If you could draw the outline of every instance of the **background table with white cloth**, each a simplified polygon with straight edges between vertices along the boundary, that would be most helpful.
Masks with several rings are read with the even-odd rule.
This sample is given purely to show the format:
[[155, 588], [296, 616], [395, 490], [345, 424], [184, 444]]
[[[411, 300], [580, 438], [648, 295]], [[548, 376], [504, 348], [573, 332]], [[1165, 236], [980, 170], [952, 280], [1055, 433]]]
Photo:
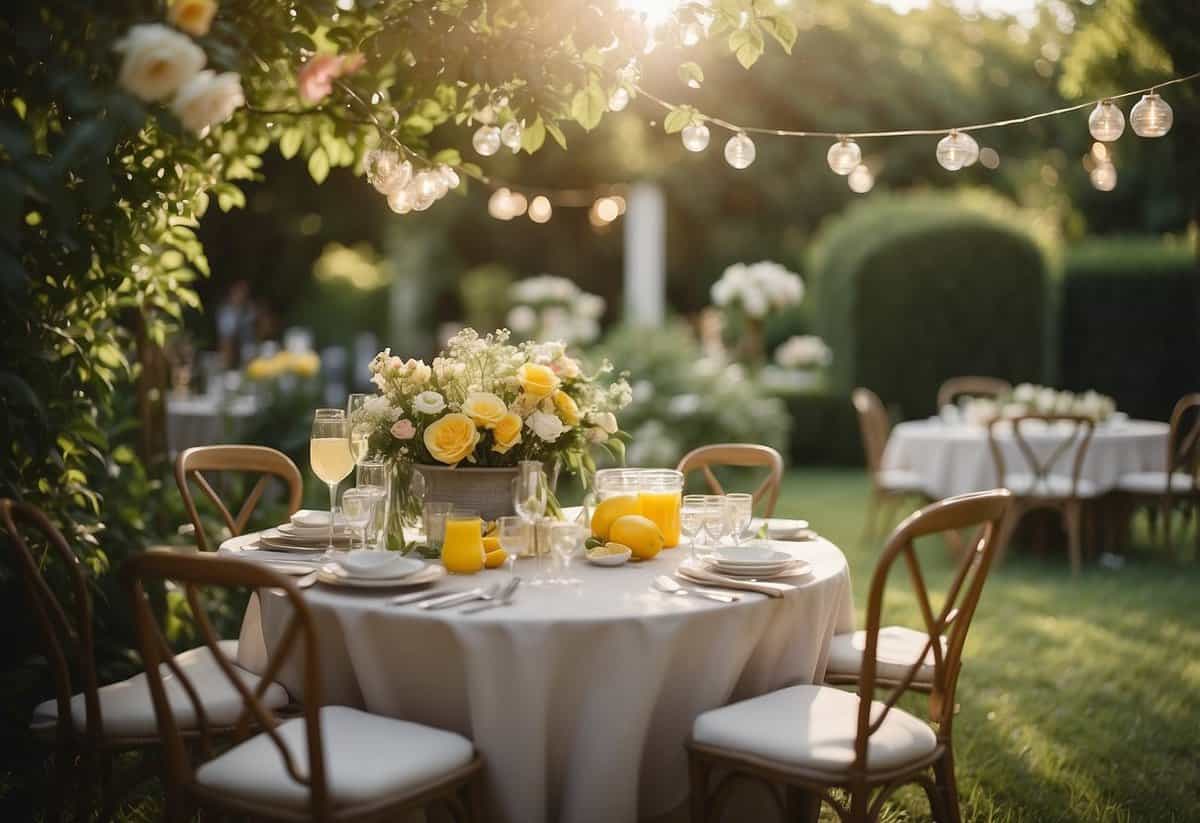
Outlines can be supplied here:
[[[959, 423], [950, 423], [935, 418], [899, 423], [892, 431], [883, 456], [882, 469], [911, 471], [920, 478], [923, 490], [935, 499], [992, 488], [997, 485], [997, 473], [986, 428]], [[1081, 468], [1081, 479], [1093, 484], [1098, 493], [1112, 491], [1121, 475], [1128, 473], [1165, 470], [1169, 426], [1163, 422], [1140, 420], [1120, 420], [1096, 425]], [[1046, 459], [1065, 438], [1063, 432], [1022, 424], [1022, 435], [1039, 458]], [[996, 437], [1009, 473], [1028, 473], [1030, 468], [1011, 432], [998, 431]], [[1054, 473], [1069, 476], [1073, 469], [1076, 447], [1072, 447], [1054, 463]]]
[[[489, 818], [517, 823], [619, 823], [664, 814], [684, 802], [689, 787], [684, 742], [698, 713], [791, 684], [823, 680], [832, 635], [854, 629], [851, 587], [846, 558], [834, 545], [821, 539], [773, 545], [811, 561], [812, 574], [788, 580], [796, 586], [779, 599], [748, 592], [733, 605], [664, 594], [650, 588], [655, 575], [670, 574], [687, 553], [684, 549], [667, 550], [652, 562], [598, 569], [579, 560], [573, 568], [583, 585], [568, 588], [522, 586], [513, 605], [472, 615], [385, 604], [390, 592], [335, 589], [319, 584], [304, 593], [316, 619], [322, 658], [324, 702], [362, 707], [368, 711], [456, 731], [472, 739], [485, 760]], [[247, 612], [239, 655], [241, 664], [260, 672], [291, 611], [280, 597], [267, 594]], [[495, 570], [441, 584], [448, 592], [506, 580], [508, 571]], [[301, 700], [299, 670], [292, 660], [279, 678]], [[517, 572], [528, 579], [534, 571], [533, 561], [521, 560]]]

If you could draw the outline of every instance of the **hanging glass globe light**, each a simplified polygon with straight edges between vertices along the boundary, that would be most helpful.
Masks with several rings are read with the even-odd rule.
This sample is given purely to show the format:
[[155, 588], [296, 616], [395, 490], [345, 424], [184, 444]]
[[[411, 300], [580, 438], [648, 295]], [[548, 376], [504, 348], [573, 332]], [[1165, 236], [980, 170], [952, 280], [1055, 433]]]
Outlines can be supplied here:
[[403, 186], [392, 191], [387, 198], [388, 205], [391, 210], [398, 214], [406, 214], [412, 210], [412, 199], [407, 187]]
[[492, 125], [482, 125], [475, 132], [472, 139], [473, 148], [482, 156], [490, 156], [495, 154], [501, 146], [501, 138], [500, 129]]
[[442, 163], [437, 170], [441, 175], [447, 186], [448, 190], [456, 189], [460, 185], [461, 179], [457, 172], [451, 167]]
[[938, 142], [936, 152], [937, 160], [946, 170], [956, 171], [977, 161], [979, 154], [979, 147], [975, 140], [967, 134], [954, 130]]
[[728, 164], [737, 170], [745, 169], [754, 162], [756, 155], [756, 147], [752, 140], [742, 131], [733, 136], [725, 143], [724, 156]]
[[548, 198], [543, 195], [538, 195], [533, 198], [528, 207], [528, 217], [534, 222], [539, 224], [548, 222], [551, 218], [552, 214], [552, 205]]
[[506, 221], [511, 220], [513, 216], [510, 206], [510, 193], [508, 188], [500, 188], [495, 190], [489, 198], [488, 203], [488, 211], [491, 216], [497, 219]]
[[832, 171], [839, 175], [848, 175], [856, 169], [861, 163], [861, 149], [855, 141], [842, 138], [831, 146], [827, 153], [827, 161]]
[[1094, 139], [1101, 142], [1113, 142], [1121, 136], [1125, 127], [1125, 118], [1120, 108], [1112, 100], [1101, 100], [1090, 114], [1088, 120], [1089, 130]]
[[1130, 124], [1133, 130], [1139, 137], [1150, 138], [1162, 137], [1168, 133], [1173, 123], [1173, 109], [1156, 93], [1152, 92], [1144, 95], [1141, 99], [1132, 109], [1130, 115]]
[[630, 101], [630, 96], [628, 91], [623, 87], [618, 87], [611, 93], [608, 103], [609, 110], [613, 112], [619, 112], [625, 109]]
[[516, 153], [520, 150], [522, 137], [522, 126], [518, 121], [512, 120], [507, 123], [501, 128], [500, 137], [502, 144]]
[[874, 178], [869, 168], [863, 164], [859, 164], [849, 174], [847, 180], [849, 188], [855, 193], [860, 194], [864, 194], [868, 192], [873, 188], [874, 182]]
[[681, 132], [681, 139], [684, 146], [688, 151], [695, 152], [703, 151], [708, 145], [710, 140], [710, 131], [706, 125], [702, 123], [693, 123], [683, 128]]
[[1089, 175], [1091, 183], [1097, 190], [1105, 192], [1112, 191], [1115, 187], [1117, 183], [1117, 171], [1114, 165], [1110, 162], [1103, 162], [1097, 164], [1092, 170]]

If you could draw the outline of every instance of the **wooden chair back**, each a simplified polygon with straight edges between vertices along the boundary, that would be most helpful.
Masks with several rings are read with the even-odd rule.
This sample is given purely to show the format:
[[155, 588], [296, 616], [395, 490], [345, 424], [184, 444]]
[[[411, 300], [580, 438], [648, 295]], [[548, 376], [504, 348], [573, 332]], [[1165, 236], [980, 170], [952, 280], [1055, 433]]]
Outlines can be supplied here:
[[783, 473], [783, 459], [778, 451], [768, 446], [755, 444], [727, 443], [703, 446], [688, 452], [677, 465], [677, 470], [685, 475], [696, 470], [701, 472], [712, 494], [725, 494], [724, 489], [712, 470], [712, 466], [767, 467], [767, 476], [752, 493], [753, 501], [756, 508], [761, 503], [764, 518], [773, 515], [779, 492]]
[[866, 388], [858, 387], [853, 390], [851, 398], [857, 413], [867, 466], [873, 480], [882, 467], [883, 455], [890, 432], [891, 425], [887, 410], [878, 395]]
[[[1200, 491], [1200, 393], [1192, 393], [1182, 397], [1173, 408], [1170, 420], [1170, 432], [1168, 441], [1167, 468], [1168, 478], [1178, 471], [1192, 476], [1192, 492]], [[1168, 493], [1173, 489], [1168, 479], [1167, 486]]]
[[[991, 420], [988, 427], [988, 439], [999, 486], [1006, 486], [1010, 480], [1002, 448], [1000, 434], [1009, 430], [1030, 474], [1030, 486], [1023, 489], [1011, 489], [1017, 495], [1030, 495], [1040, 486], [1047, 489], [1051, 477], [1063, 474], [1056, 471], [1064, 457], [1074, 449], [1074, 458], [1071, 462], [1069, 491], [1066, 497], [1078, 498], [1081, 471], [1094, 431], [1095, 423], [1091, 418], [1066, 414], [1028, 414], [1009, 419], [999, 418]], [[1028, 441], [1030, 430], [1035, 427], [1039, 428], [1041, 434], [1048, 438], [1057, 438], [1053, 448], [1046, 453], [1039, 454]]]
[[[959, 495], [931, 504], [910, 515], [892, 533], [875, 568], [869, 590], [866, 619], [866, 637], [858, 689], [860, 697], [857, 728], [855, 769], [866, 775], [868, 742], [901, 696], [912, 687], [918, 672], [931, 654], [933, 661], [932, 685], [929, 694], [929, 718], [938, 725], [937, 734], [940, 741], [949, 742], [955, 706], [955, 694], [964, 643], [996, 549], [996, 537], [1013, 495], [1006, 489]], [[897, 559], [903, 557], [929, 639], [911, 667], [897, 683], [882, 688], [877, 698], [876, 665], [884, 596], [889, 575]], [[928, 536], [978, 528], [975, 538], [960, 555], [958, 565], [941, 607], [934, 611], [913, 541]], [[879, 700], [884, 707], [873, 711], [872, 702]]]
[[[302, 494], [302, 479], [299, 470], [291, 459], [280, 451], [268, 447], [247, 445], [219, 445], [188, 448], [178, 455], [175, 468], [175, 478], [186, 509], [194, 528], [198, 547], [203, 551], [211, 551], [191, 490], [189, 481], [194, 481], [216, 507], [232, 536], [239, 536], [245, 529], [251, 515], [260, 501], [271, 477], [277, 477], [283, 481], [288, 491], [288, 514], [294, 513], [299, 507]], [[241, 472], [261, 475], [249, 493], [235, 518], [202, 472]]]
[[[57, 712], [56, 741], [63, 748], [79, 741], [72, 718], [71, 699], [76, 692], [83, 692], [86, 715], [84, 737], [91, 746], [99, 745], [103, 732], [95, 665], [91, 599], [82, 563], [68, 545], [62, 534], [38, 508], [8, 499], [0, 499], [0, 523], [9, 537], [10, 555], [14, 557], [25, 593], [35, 618], [43, 650], [53, 677]], [[66, 609], [47, 581], [44, 570], [50, 567], [50, 559], [65, 572], [67, 585], [73, 602]], [[26, 528], [44, 548], [36, 555], [26, 539]]]
[[954, 403], [959, 396], [985, 397], [995, 398], [1009, 393], [1012, 389], [1011, 383], [1002, 379], [984, 376], [959, 376], [950, 378], [942, 383], [937, 392], [937, 409]]
[[[222, 742], [232, 739], [235, 744], [258, 732], [266, 734], [274, 745], [290, 777], [310, 791], [310, 820], [327, 820], [331, 816], [319, 714], [321, 695], [319, 651], [313, 617], [294, 581], [263, 566], [209, 554], [183, 554], [154, 550], [128, 560], [121, 573], [132, 603], [136, 628], [164, 749], [169, 790], [178, 798], [194, 785], [196, 768], [219, 753], [215, 745], [218, 735]], [[253, 692], [239, 676], [233, 662], [222, 651], [219, 638], [208, 617], [203, 592], [205, 588], [275, 589], [287, 599], [291, 614]], [[184, 594], [202, 638], [225, 677], [240, 696], [243, 708], [230, 734], [228, 727], [218, 728], [210, 722], [194, 684], [179, 665], [154, 616], [144, 585], [149, 581], [173, 582]], [[277, 731], [280, 719], [261, 701], [294, 648], [303, 656], [302, 682], [308, 770], [303, 771]], [[196, 731], [186, 736], [176, 721], [166, 694], [164, 676], [168, 670], [188, 696], [196, 717]]]

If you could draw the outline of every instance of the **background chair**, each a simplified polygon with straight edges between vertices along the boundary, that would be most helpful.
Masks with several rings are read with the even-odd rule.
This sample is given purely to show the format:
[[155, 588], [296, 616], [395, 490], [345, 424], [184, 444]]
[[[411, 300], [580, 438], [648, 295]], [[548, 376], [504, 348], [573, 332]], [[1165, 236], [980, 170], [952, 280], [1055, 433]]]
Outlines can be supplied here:
[[895, 510], [906, 498], [916, 496], [928, 501], [928, 496], [923, 489], [919, 476], [912, 472], [898, 469], [883, 470], [882, 466], [884, 453], [891, 428], [889, 416], [880, 398], [871, 390], [859, 387], [852, 392], [851, 399], [857, 413], [866, 463], [871, 483], [871, 493], [864, 525], [863, 540], [871, 539], [878, 532], [878, 519], [888, 522], [894, 517]]
[[937, 392], [937, 409], [953, 404], [959, 396], [983, 397], [996, 398], [1011, 392], [1012, 387], [1009, 382], [999, 378], [983, 376], [958, 376], [950, 378], [942, 383]]
[[[217, 508], [231, 536], [238, 536], [244, 531], [251, 515], [261, 500], [271, 477], [277, 477], [286, 485], [288, 494], [288, 515], [294, 513], [300, 507], [303, 485], [299, 470], [291, 459], [281, 452], [268, 447], [245, 445], [194, 446], [178, 454], [175, 469], [175, 478], [187, 512], [194, 528], [198, 548], [202, 551], [211, 551], [201, 519], [191, 492], [189, 481], [194, 481]], [[237, 472], [261, 475], [249, 493], [235, 518], [202, 472]]]
[[[480, 819], [480, 762], [470, 741], [457, 734], [339, 706], [322, 706], [319, 646], [311, 613], [295, 582], [259, 565], [210, 555], [151, 552], [130, 560], [122, 571], [133, 605], [140, 647], [147, 666], [156, 715], [164, 744], [168, 788], [167, 819], [188, 820], [195, 810], [273, 820], [322, 821], [399, 819], [404, 811], [442, 801], [458, 819]], [[275, 676], [294, 649], [301, 657], [305, 706], [303, 716], [280, 721], [265, 702], [263, 685], [253, 686], [241, 681], [204, 615], [203, 590], [214, 587], [272, 588], [289, 602], [290, 616], [264, 672], [264, 683]], [[186, 683], [190, 678], [171, 652], [153, 617], [144, 584], [171, 580], [181, 587], [195, 614], [204, 640], [227, 681], [240, 695], [240, 713], [233, 732], [234, 746], [218, 752], [198, 703], [198, 739], [190, 746], [182, 734], [178, 707], [167, 696], [166, 672]], [[263, 730], [251, 736], [251, 723]]]
[[677, 465], [677, 470], [686, 475], [695, 470], [701, 471], [712, 494], [724, 494], [724, 489], [712, 470], [713, 466], [766, 467], [768, 471], [767, 476], [752, 494], [755, 507], [761, 503], [763, 516], [768, 518], [773, 515], [781, 484], [783, 471], [783, 459], [779, 452], [768, 446], [752, 444], [716, 444], [697, 448], [687, 453]]
[[1147, 505], [1153, 529], [1158, 520], [1162, 523], [1164, 545], [1171, 547], [1171, 515], [1177, 498], [1190, 508], [1197, 521], [1197, 546], [1200, 551], [1200, 393], [1192, 393], [1182, 397], [1175, 405], [1170, 418], [1170, 430], [1167, 447], [1166, 470], [1156, 472], [1140, 472], [1123, 475], [1118, 481], [1117, 490], [1131, 498], [1134, 505]]
[[[696, 719], [689, 746], [692, 823], [721, 818], [729, 788], [741, 777], [790, 788], [791, 809], [783, 809], [786, 818], [816, 821], [822, 801], [834, 807], [841, 821], [876, 821], [888, 796], [901, 785], [916, 782], [927, 792], [935, 821], [960, 821], [951, 732], [963, 648], [997, 544], [996, 539], [1013, 496], [1003, 489], [952, 497], [928, 506], [908, 517], [890, 536], [872, 577], [868, 598], [863, 661], [857, 694], [822, 685], [798, 685], [707, 712]], [[891, 568], [903, 556], [926, 628], [926, 644], [895, 684], [884, 688], [877, 665], [884, 595]], [[914, 542], [920, 537], [981, 526], [972, 550], [963, 552], [941, 607], [935, 610], [929, 599]], [[936, 728], [895, 705], [912, 686], [928, 655], [931, 659], [928, 713]], [[723, 775], [711, 797], [708, 789], [713, 771]], [[849, 795], [843, 800], [830, 793], [834, 787]]]
[[[1068, 538], [1068, 551], [1073, 575], [1081, 570], [1085, 503], [1099, 496], [1095, 485], [1080, 476], [1094, 429], [1094, 421], [1083, 416], [1052, 415], [1025, 415], [1011, 419], [993, 419], [988, 426], [989, 444], [997, 474], [997, 484], [1013, 491], [1014, 499], [1000, 541], [999, 551], [1002, 557], [1013, 532], [1024, 515], [1039, 508], [1059, 511]], [[1023, 459], [1026, 471], [1008, 471], [1002, 447], [1002, 436], [1010, 433]], [[1056, 470], [1063, 460], [1073, 452], [1069, 475]], [[1028, 439], [1030, 430], [1037, 428], [1039, 444], [1036, 449]]]

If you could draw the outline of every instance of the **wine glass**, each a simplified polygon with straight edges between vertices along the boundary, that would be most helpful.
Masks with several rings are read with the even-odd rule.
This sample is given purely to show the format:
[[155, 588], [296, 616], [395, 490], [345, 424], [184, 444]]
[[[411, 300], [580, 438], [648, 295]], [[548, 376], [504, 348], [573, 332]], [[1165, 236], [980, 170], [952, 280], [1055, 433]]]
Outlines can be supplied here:
[[724, 495], [723, 503], [726, 515], [729, 520], [730, 530], [735, 546], [740, 546], [742, 537], [749, 526], [753, 516], [753, 495], [744, 493], [733, 493]]
[[690, 555], [693, 562], [697, 562], [696, 540], [702, 531], [709, 505], [706, 495], [693, 494], [683, 496], [681, 505], [680, 520], [681, 533], [689, 540], [690, 548]]
[[721, 495], [706, 495], [706, 504], [703, 528], [708, 540], [714, 548], [720, 545], [720, 541], [728, 533], [729, 521], [725, 515], [723, 503]]
[[369, 395], [362, 393], [353, 393], [348, 396], [347, 407], [347, 416], [350, 427], [350, 447], [355, 464], [360, 464], [368, 457], [370, 436], [372, 432], [372, 428], [365, 415], [364, 408]]
[[517, 558], [524, 555], [529, 549], [533, 531], [531, 525], [525, 520], [518, 516], [505, 516], [498, 519], [498, 533], [500, 544], [507, 554], [511, 572], [515, 575], [515, 567]]
[[391, 468], [386, 461], [378, 459], [369, 459], [357, 464], [356, 487], [373, 498], [373, 508], [369, 523], [373, 542], [381, 550], [387, 550], [388, 506], [390, 502]]
[[[543, 465], [535, 461], [523, 461], [519, 464], [520, 472], [512, 482], [512, 490], [514, 509], [517, 515], [531, 526], [544, 515], [548, 501], [548, 490]], [[539, 578], [530, 582], [536, 585], [545, 579], [544, 574], [539, 574]], [[539, 547], [538, 555], [540, 564], [541, 551]]]
[[570, 566], [571, 560], [586, 536], [586, 530], [576, 522], [555, 522], [549, 527], [551, 548], [558, 557], [561, 571], [561, 576], [554, 582], [560, 585], [578, 585], [581, 581], [577, 578], [569, 577]]
[[338, 484], [350, 474], [355, 464], [351, 454], [347, 419], [343, 409], [317, 409], [314, 414], [310, 443], [310, 464], [314, 474], [329, 486], [330, 498], [329, 542], [326, 549], [331, 552], [334, 548], [333, 540], [335, 523]]

